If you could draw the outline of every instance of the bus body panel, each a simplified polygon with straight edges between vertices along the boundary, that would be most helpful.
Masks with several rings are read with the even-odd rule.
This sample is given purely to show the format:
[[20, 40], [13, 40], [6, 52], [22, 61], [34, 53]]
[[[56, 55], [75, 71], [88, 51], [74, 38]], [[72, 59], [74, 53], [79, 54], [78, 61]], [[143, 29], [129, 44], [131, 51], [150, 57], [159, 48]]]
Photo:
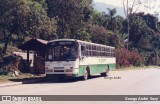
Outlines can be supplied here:
[[87, 57], [83, 58], [83, 60], [80, 60], [79, 72], [79, 76], [83, 76], [87, 67], [89, 67], [90, 71], [91, 76], [92, 75], [94, 74], [106, 72], [106, 70], [108, 67], [109, 65], [109, 70], [114, 70], [116, 66], [115, 63], [116, 59], [115, 61], [115, 58], [109, 58], [103, 57], [105, 58], [101, 57]]

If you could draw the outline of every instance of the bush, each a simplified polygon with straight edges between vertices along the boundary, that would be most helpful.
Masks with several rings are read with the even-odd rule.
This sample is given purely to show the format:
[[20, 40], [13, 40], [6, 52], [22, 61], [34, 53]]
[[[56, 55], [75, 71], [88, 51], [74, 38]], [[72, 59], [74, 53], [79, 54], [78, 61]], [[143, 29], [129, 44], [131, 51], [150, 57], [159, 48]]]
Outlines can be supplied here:
[[4, 75], [8, 74], [11, 70], [10, 68], [11, 68], [13, 62], [17, 60], [17, 57], [15, 55], [11, 55], [9, 56], [4, 57], [2, 58], [1, 56], [0, 61], [0, 75]]
[[132, 51], [130, 52], [129, 53], [129, 58], [128, 59], [130, 63], [130, 65], [137, 66], [141, 66], [143, 63], [143, 59], [141, 55], [137, 52], [136, 51]]
[[138, 52], [134, 51], [128, 51], [127, 49], [121, 48], [123, 49], [117, 49], [116, 52], [116, 56], [117, 66], [118, 68], [121, 67], [135, 66], [139, 66], [143, 65], [143, 58], [142, 57]]

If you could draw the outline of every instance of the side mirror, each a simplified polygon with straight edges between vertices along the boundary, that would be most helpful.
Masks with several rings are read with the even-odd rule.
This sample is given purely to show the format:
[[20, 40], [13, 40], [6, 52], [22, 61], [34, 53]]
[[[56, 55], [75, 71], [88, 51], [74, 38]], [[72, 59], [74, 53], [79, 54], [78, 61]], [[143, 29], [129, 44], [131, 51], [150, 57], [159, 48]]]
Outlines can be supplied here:
[[78, 58], [81, 60], [85, 60], [83, 59], [86, 57], [82, 56]]
[[85, 46], [82, 45], [81, 47], [81, 51], [84, 51], [85, 50]]

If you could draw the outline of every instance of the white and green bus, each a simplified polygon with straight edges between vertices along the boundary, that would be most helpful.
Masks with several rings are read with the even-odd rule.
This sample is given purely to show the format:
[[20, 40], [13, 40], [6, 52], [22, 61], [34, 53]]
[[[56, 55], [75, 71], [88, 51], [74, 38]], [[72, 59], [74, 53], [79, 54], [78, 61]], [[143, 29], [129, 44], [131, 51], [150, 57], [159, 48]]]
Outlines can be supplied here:
[[63, 78], [68, 76], [71, 77], [81, 77], [85, 80], [88, 79], [89, 76], [95, 74], [101, 74], [102, 76], [106, 76], [109, 70], [114, 70], [116, 66], [115, 52], [115, 48], [113, 47], [108, 46], [84, 41], [72, 39], [58, 39], [56, 40], [50, 41], [48, 44], [48, 49], [46, 55], [45, 66], [45, 70], [46, 76], [55, 75], [62, 77], [63, 75]]

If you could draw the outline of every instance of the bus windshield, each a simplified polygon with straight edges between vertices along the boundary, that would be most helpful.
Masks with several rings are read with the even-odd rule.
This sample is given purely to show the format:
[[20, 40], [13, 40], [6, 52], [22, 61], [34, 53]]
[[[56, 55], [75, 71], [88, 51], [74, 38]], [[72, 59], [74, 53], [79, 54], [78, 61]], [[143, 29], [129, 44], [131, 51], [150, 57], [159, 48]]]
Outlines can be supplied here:
[[57, 43], [59, 44], [52, 45], [49, 47], [46, 57], [46, 61], [72, 61], [76, 60], [76, 59], [78, 55], [78, 47], [74, 44], [61, 44]]

